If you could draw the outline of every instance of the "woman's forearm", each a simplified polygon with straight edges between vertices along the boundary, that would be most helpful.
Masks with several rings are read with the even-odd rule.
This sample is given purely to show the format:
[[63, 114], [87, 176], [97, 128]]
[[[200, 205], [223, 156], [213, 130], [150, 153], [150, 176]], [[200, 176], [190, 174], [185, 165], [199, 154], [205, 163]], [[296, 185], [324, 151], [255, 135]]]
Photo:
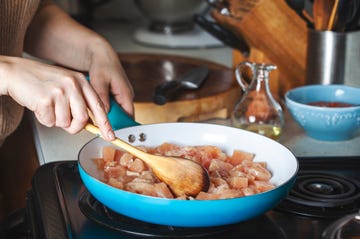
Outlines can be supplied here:
[[111, 47], [105, 39], [91, 30], [81, 25], [74, 20], [56, 5], [48, 5], [39, 10], [27, 32], [25, 42], [25, 51], [37, 57], [53, 61], [57, 63], [77, 70], [84, 71], [88, 70], [91, 63], [92, 56], [98, 47], [111, 49]]
[[78, 23], [57, 6], [51, 4], [43, 7], [39, 10], [28, 30], [25, 41], [25, 50], [29, 53], [37, 57], [43, 58], [78, 71], [88, 71], [91, 78], [91, 84], [101, 99], [106, 109], [110, 109], [109, 100], [109, 95], [114, 96], [116, 102], [120, 104], [127, 113], [133, 115], [134, 110], [132, 102], [134, 93], [123, 68], [116, 52], [105, 38]]

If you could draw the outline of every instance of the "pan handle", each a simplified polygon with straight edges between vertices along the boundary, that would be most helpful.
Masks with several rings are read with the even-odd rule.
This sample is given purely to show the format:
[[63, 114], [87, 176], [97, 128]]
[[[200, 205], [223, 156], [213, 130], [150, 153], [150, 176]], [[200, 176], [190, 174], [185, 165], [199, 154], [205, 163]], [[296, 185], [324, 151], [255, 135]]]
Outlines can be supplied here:
[[[136, 122], [133, 118], [128, 115], [115, 100], [111, 95], [110, 97], [110, 109], [108, 113], [108, 117], [111, 125], [114, 130], [118, 130], [119, 129], [133, 126], [140, 125], [140, 123]], [[90, 80], [89, 76], [85, 77], [90, 81]]]
[[110, 100], [110, 109], [108, 113], [108, 117], [110, 121], [110, 123], [113, 129], [116, 130], [123, 128], [139, 125], [141, 124], [137, 122], [126, 113], [121, 107], [114, 99], [111, 95]]

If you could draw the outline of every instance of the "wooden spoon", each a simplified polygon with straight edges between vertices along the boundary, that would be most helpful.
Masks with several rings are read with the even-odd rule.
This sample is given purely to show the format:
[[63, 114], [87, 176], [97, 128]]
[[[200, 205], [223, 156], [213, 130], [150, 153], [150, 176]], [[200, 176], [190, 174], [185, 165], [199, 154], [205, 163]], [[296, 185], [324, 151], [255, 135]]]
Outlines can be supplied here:
[[[199, 164], [191, 160], [180, 158], [155, 155], [144, 152], [118, 138], [111, 142], [111, 143], [119, 147], [137, 157], [147, 164], [151, 168], [153, 172], [162, 182], [166, 183], [176, 196], [180, 196], [185, 195], [194, 197], [202, 191], [207, 191], [210, 184], [209, 176], [206, 170]], [[85, 127], [86, 130], [91, 133], [96, 135], [101, 136], [99, 128], [89, 123]]]
[[338, 14], [338, 10], [339, 0], [335, 0], [334, 5], [332, 7], [331, 13], [328, 24], [327, 29], [328, 30], [333, 30], [334, 26], [335, 19]]
[[313, 5], [313, 14], [314, 24], [315, 30], [319, 30], [322, 31], [327, 30], [332, 11], [335, 3], [335, 0], [314, 0]]

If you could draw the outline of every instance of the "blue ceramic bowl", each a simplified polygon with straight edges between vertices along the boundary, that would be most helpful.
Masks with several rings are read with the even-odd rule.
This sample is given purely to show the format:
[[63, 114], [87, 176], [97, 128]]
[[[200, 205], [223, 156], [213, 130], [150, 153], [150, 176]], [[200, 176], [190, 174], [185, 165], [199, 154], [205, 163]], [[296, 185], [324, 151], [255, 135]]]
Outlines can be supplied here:
[[[307, 135], [315, 139], [326, 141], [339, 141], [351, 139], [356, 136], [360, 128], [360, 88], [358, 88], [342, 85], [309, 85], [292, 89], [285, 94], [285, 100], [287, 108], [293, 118], [304, 130]], [[353, 106], [343, 107], [327, 107], [310, 105], [308, 104], [314, 102], [321, 102], [344, 103], [350, 104]]]

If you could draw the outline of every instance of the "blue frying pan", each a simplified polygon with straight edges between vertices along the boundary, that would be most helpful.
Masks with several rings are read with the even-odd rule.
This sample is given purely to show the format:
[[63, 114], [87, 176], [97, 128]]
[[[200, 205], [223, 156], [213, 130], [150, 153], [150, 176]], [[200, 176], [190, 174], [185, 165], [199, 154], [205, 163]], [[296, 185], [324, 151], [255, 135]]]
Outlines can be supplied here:
[[[155, 224], [186, 227], [206, 227], [227, 225], [247, 220], [263, 214], [277, 205], [288, 193], [294, 182], [298, 167], [297, 159], [287, 148], [275, 141], [263, 136], [243, 130], [226, 126], [198, 123], [165, 123], [140, 125], [132, 119], [118, 106], [113, 101], [109, 115], [111, 123], [116, 130], [116, 136], [134, 145], [142, 145], [148, 147], [154, 147], [166, 142], [181, 145], [212, 145], [220, 147], [224, 152], [230, 155], [235, 149], [239, 149], [255, 153], [255, 161], [265, 161], [272, 174], [271, 182], [277, 187], [264, 193], [239, 198], [215, 200], [188, 200], [166, 199], [137, 194], [116, 188], [104, 183], [103, 173], [98, 170], [92, 159], [102, 156], [102, 147], [111, 144], [98, 137], [92, 139], [83, 146], [78, 155], [78, 165], [81, 178], [88, 191], [100, 202], [117, 213], [139, 220]], [[129, 137], [136, 140], [129, 142]]]

